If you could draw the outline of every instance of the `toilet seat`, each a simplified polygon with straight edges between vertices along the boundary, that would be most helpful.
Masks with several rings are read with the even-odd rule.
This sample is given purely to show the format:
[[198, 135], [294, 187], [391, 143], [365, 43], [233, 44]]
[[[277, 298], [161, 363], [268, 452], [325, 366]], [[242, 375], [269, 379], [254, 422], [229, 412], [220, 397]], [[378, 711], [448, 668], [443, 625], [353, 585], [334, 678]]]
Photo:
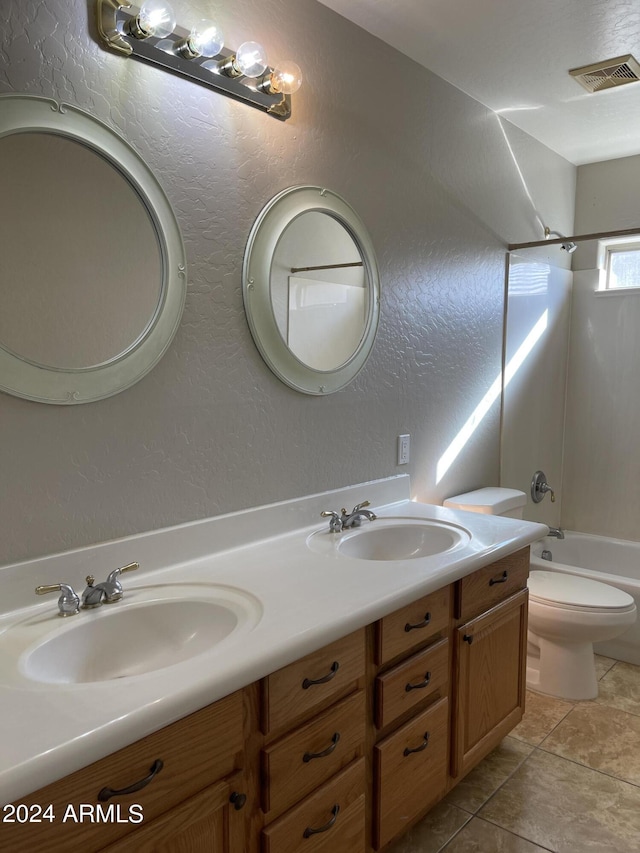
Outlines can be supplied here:
[[635, 608], [634, 598], [622, 590], [604, 583], [579, 576], [539, 570], [530, 572], [528, 584], [530, 601], [562, 610], [601, 613], [628, 612]]

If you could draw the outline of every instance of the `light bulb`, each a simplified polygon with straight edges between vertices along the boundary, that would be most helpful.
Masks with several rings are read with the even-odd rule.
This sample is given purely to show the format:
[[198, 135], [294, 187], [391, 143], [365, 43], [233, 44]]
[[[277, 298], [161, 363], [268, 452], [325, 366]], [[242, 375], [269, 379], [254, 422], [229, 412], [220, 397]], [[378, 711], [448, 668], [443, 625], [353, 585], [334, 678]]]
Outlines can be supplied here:
[[273, 93], [281, 93], [286, 95], [290, 95], [298, 91], [302, 84], [302, 77], [301, 70], [295, 62], [291, 61], [286, 61], [279, 64], [279, 67], [272, 72], [270, 79], [270, 88]]
[[267, 60], [265, 50], [259, 43], [253, 42], [244, 42], [238, 49], [233, 63], [240, 73], [247, 77], [253, 78], [258, 77], [263, 74], [267, 66]]
[[136, 21], [138, 27], [139, 35], [132, 31], [132, 34], [139, 38], [146, 38], [152, 36], [160, 39], [165, 38], [171, 34], [175, 28], [176, 24], [176, 17], [174, 12], [170, 5], [162, 0], [145, 0], [141, 7], [138, 15]]
[[222, 32], [213, 21], [202, 19], [191, 29], [191, 33], [188, 39], [189, 47], [195, 56], [213, 57], [218, 55], [221, 51], [224, 45], [224, 38]]

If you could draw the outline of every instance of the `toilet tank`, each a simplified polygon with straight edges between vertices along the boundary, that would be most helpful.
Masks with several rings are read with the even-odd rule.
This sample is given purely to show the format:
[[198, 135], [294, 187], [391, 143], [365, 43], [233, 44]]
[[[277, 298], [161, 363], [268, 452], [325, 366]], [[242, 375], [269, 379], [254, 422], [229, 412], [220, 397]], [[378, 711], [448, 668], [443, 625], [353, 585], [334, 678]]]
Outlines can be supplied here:
[[521, 519], [526, 502], [526, 496], [524, 492], [514, 489], [495, 487], [486, 487], [447, 498], [442, 505], [446, 507], [462, 510]]

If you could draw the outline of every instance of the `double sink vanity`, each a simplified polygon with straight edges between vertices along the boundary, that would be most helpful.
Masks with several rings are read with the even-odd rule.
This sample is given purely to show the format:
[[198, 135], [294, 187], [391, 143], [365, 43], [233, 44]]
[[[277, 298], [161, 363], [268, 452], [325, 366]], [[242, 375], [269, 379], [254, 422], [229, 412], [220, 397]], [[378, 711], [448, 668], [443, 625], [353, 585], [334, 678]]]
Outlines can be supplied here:
[[[0, 702], [3, 731], [0, 778], [3, 812], [0, 847], [17, 851], [210, 851], [235, 853], [380, 850], [401, 835], [449, 791], [523, 716], [529, 544], [547, 533], [544, 525], [423, 505], [409, 500], [409, 478], [401, 476], [141, 535], [1, 569], [5, 612], [0, 618]], [[124, 598], [59, 619], [54, 597], [35, 601], [34, 586], [64, 582], [78, 589], [87, 574], [100, 576], [135, 559], [141, 568], [121, 579]], [[367, 500], [377, 516], [334, 533], [320, 513]]]
[[[279, 853], [381, 850], [410, 827], [460, 780], [521, 718], [524, 703], [528, 546], [548, 532], [546, 526], [412, 503], [408, 477], [400, 476], [164, 529], [1, 568], [0, 627], [0, 850], [20, 851]], [[0, 343], [0, 390], [41, 404], [73, 406], [107, 399], [140, 381], [164, 356], [180, 324], [187, 291], [187, 254], [172, 206], [149, 166], [113, 128], [73, 105], [19, 93], [0, 95], [0, 166], [8, 197], [25, 197], [24, 176], [30, 175], [40, 201], [26, 228], [19, 216], [8, 217], [6, 240], [19, 267], [6, 278], [16, 282]], [[373, 243], [362, 218], [345, 199], [325, 186], [286, 187], [262, 207], [249, 234], [242, 269], [242, 292], [248, 326], [265, 364], [288, 388], [320, 397], [344, 389], [365, 365], [374, 344], [380, 316], [380, 277]], [[100, 249], [127, 244], [133, 233], [137, 250], [124, 270], [118, 255]], [[97, 4], [100, 26], [121, 8], [110, 1]], [[61, 205], [73, 185], [74, 204]]]

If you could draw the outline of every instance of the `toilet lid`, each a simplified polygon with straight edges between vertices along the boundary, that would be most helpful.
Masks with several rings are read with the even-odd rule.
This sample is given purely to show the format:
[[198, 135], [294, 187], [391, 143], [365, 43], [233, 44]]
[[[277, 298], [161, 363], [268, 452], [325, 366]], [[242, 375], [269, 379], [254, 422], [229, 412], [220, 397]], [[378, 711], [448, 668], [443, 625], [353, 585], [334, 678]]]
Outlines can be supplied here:
[[526, 503], [526, 494], [518, 490], [500, 487], [485, 487], [462, 494], [450, 497], [443, 502], [444, 506], [456, 509], [499, 515], [508, 511], [524, 507]]
[[634, 604], [634, 599], [627, 593], [613, 586], [579, 576], [541, 570], [531, 572], [529, 577], [528, 584], [531, 599], [545, 603], [571, 607], [598, 610], [625, 610]]

